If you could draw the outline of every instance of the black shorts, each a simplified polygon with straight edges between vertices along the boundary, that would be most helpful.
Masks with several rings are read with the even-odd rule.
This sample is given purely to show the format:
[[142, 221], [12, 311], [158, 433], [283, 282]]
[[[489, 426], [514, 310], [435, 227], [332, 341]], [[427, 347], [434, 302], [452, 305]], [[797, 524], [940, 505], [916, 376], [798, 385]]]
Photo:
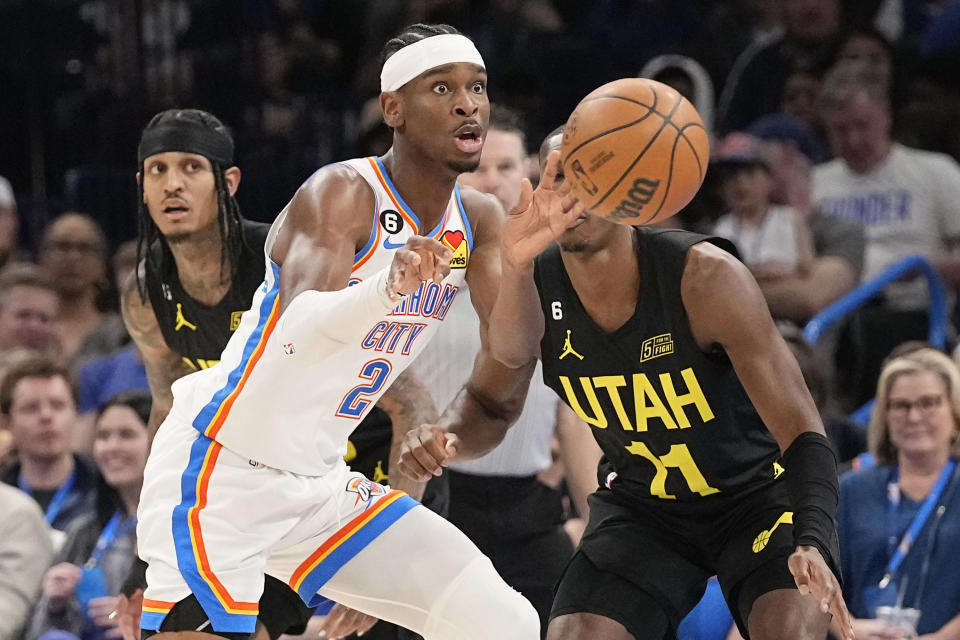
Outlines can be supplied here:
[[[742, 634], [747, 637], [746, 621], [756, 597], [775, 589], [796, 588], [786, 560], [794, 550], [792, 513], [784, 481], [775, 482], [737, 495], [717, 495], [694, 502], [671, 502], [648, 499], [626, 502], [605, 488], [589, 496], [590, 520], [577, 554], [589, 560], [588, 566], [575, 557], [558, 586], [551, 618], [580, 611], [600, 614], [621, 622], [638, 638], [649, 638], [649, 625], [631, 629], [629, 625], [666, 616], [668, 630], [663, 637], [674, 638], [679, 623], [699, 601], [711, 576], [717, 575], [726, 600]], [[624, 584], [633, 588], [637, 600], [624, 596]], [[603, 597], [604, 588], [620, 595], [611, 599]], [[637, 612], [637, 605], [655, 610]], [[604, 606], [608, 613], [596, 610]]]
[[[275, 640], [283, 634], [299, 635], [305, 632], [307, 623], [315, 610], [306, 606], [300, 596], [285, 583], [266, 574], [263, 592], [259, 601], [258, 623], [265, 627], [271, 639]], [[246, 640], [254, 634], [215, 632], [208, 623], [208, 617], [193, 594], [176, 604], [166, 616], [159, 631], [141, 630], [141, 640], [145, 640], [158, 633], [169, 631], [186, 631], [199, 630], [232, 640]]]
[[449, 521], [456, 526], [489, 558], [504, 581], [530, 601], [541, 618], [541, 636], [545, 634], [555, 587], [573, 553], [573, 545], [563, 526], [563, 511], [560, 491], [543, 484], [536, 476], [484, 476], [448, 470], [444, 475], [449, 476], [451, 495]]

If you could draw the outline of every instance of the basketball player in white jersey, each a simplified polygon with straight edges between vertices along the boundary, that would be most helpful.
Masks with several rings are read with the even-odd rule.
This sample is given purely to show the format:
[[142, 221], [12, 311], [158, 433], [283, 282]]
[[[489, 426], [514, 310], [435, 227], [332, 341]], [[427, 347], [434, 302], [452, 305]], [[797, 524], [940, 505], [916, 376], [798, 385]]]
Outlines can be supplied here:
[[[529, 603], [500, 579], [485, 556], [456, 528], [406, 496], [349, 471], [343, 461], [348, 435], [377, 399], [425, 345], [444, 318], [461, 284], [468, 280], [486, 344], [487, 319], [499, 286], [499, 233], [503, 212], [494, 199], [455, 186], [457, 175], [478, 163], [489, 112], [484, 62], [471, 41], [445, 25], [415, 25], [386, 44], [380, 101], [387, 124], [394, 129], [394, 146], [381, 158], [356, 159], [322, 168], [301, 187], [273, 225], [266, 242], [267, 275], [217, 365], [174, 382], [172, 410], [158, 432], [146, 470], [138, 525], [139, 553], [149, 565], [141, 626], [147, 638], [250, 638], [259, 614], [257, 604], [265, 573], [283, 581], [311, 607], [327, 599], [418, 632], [428, 640], [538, 639], [539, 619]], [[519, 412], [533, 366], [513, 371], [495, 362], [483, 348], [468, 382], [441, 418], [448, 452], [464, 458], [478, 457], [493, 447]]]

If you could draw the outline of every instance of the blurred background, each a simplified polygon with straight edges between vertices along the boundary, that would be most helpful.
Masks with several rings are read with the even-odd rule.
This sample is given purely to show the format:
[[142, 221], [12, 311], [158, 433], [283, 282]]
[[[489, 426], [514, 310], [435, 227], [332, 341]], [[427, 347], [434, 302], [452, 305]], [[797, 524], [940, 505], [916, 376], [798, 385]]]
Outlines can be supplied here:
[[[244, 217], [270, 223], [311, 173], [333, 161], [385, 153], [392, 140], [378, 109], [380, 53], [385, 42], [412, 23], [448, 23], [473, 39], [486, 61], [493, 115], [478, 169], [459, 181], [496, 196], [507, 210], [518, 202], [522, 176], [538, 179], [537, 149], [545, 135], [563, 123], [583, 95], [616, 78], [643, 76], [669, 84], [694, 103], [710, 132], [712, 152], [704, 188], [669, 224], [729, 238], [758, 282], [774, 318], [800, 365], [844, 472], [839, 515], [847, 600], [863, 631], [877, 626], [859, 588], [879, 581], [890, 538], [887, 475], [910, 452], [960, 459], [960, 354], [956, 347], [956, 289], [960, 281], [960, 0], [0, 0], [0, 381], [0, 498], [0, 639], [36, 640], [52, 629], [82, 633], [57, 618], [83, 600], [75, 581], [108, 517], [97, 497], [126, 493], [133, 514], [147, 450], [148, 381], [141, 355], [120, 318], [118, 288], [136, 266], [138, 139], [153, 114], [172, 107], [209, 110], [230, 128], [236, 143], [235, 161], [243, 175], [237, 196]], [[904, 566], [911, 587], [894, 598], [924, 612], [914, 630], [924, 638], [960, 638], [960, 579], [954, 551], [960, 543], [960, 489], [943, 495], [947, 515]], [[564, 449], [560, 415], [550, 411], [542, 424], [554, 440], [552, 465], [530, 477], [554, 491], [558, 518], [575, 545], [584, 523]], [[735, 640], [737, 633], [714, 580], [703, 603], [678, 631], [681, 640]], [[19, 471], [34, 460], [74, 461], [79, 478], [31, 491]], [[60, 409], [38, 412], [38, 402], [13, 402], [25, 377], [51, 381], [45, 392]], [[132, 528], [116, 551], [122, 580], [136, 553]], [[514, 555], [549, 560], [500, 536], [497, 543]], [[116, 601], [94, 599], [84, 615], [105, 617]], [[85, 532], [87, 547], [62, 546], [67, 530]], [[121, 446], [128, 462], [118, 475], [105, 466]], [[907, 499], [899, 507], [905, 527], [920, 503]], [[60, 491], [76, 497], [56, 519]], [[903, 381], [921, 381], [912, 397]], [[942, 435], [931, 447], [925, 432]], [[117, 400], [116, 391], [142, 393]], [[588, 433], [574, 416], [575, 433]]]
[[[237, 163], [245, 173], [239, 199], [246, 217], [271, 221], [299, 184], [320, 165], [375, 149], [378, 115], [366, 102], [378, 94], [379, 51], [387, 39], [413, 21], [450, 23], [475, 40], [489, 67], [491, 98], [522, 112], [531, 145], [564, 120], [581, 97], [607, 80], [639, 74], [649, 63], [667, 83], [684, 83], [718, 133], [745, 126], [764, 113], [784, 110], [809, 120], [818, 80], [837, 58], [848, 35], [857, 30], [871, 34], [853, 55], [885, 58], [895, 83], [897, 124], [910, 143], [960, 155], [960, 135], [952, 125], [958, 114], [957, 2], [938, 0], [121, 0], [0, 0], [0, 174], [10, 180], [20, 208], [22, 245], [30, 250], [47, 221], [65, 209], [86, 211], [102, 224], [112, 247], [134, 236], [135, 150], [140, 129], [154, 112], [171, 107], [198, 107], [218, 115], [234, 132], [238, 146]], [[665, 53], [689, 58], [658, 61]]]

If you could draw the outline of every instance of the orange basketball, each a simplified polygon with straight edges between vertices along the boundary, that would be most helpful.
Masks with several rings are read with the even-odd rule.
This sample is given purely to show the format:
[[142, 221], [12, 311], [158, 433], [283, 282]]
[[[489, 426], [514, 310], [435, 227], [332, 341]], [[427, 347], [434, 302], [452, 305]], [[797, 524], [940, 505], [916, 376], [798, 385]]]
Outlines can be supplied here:
[[674, 89], [664, 84], [644, 78], [627, 78], [610, 82], [593, 91], [581, 101], [568, 119], [562, 138], [561, 158], [564, 174], [581, 201], [591, 213], [621, 224], [640, 225], [664, 220], [674, 215], [690, 202], [704, 180], [710, 152], [707, 132], [696, 109]]

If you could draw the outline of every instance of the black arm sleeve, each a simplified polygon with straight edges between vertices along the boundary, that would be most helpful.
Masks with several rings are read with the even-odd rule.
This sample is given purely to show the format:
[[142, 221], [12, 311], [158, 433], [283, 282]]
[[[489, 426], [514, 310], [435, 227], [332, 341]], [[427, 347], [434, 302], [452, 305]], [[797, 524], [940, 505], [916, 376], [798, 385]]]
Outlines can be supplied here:
[[840, 581], [841, 577], [839, 561], [839, 544], [836, 526], [836, 513], [839, 495], [836, 457], [829, 440], [823, 435], [813, 432], [804, 432], [796, 438], [783, 454], [787, 489], [794, 512], [793, 526], [796, 545], [812, 546], [818, 549], [826, 562]]

